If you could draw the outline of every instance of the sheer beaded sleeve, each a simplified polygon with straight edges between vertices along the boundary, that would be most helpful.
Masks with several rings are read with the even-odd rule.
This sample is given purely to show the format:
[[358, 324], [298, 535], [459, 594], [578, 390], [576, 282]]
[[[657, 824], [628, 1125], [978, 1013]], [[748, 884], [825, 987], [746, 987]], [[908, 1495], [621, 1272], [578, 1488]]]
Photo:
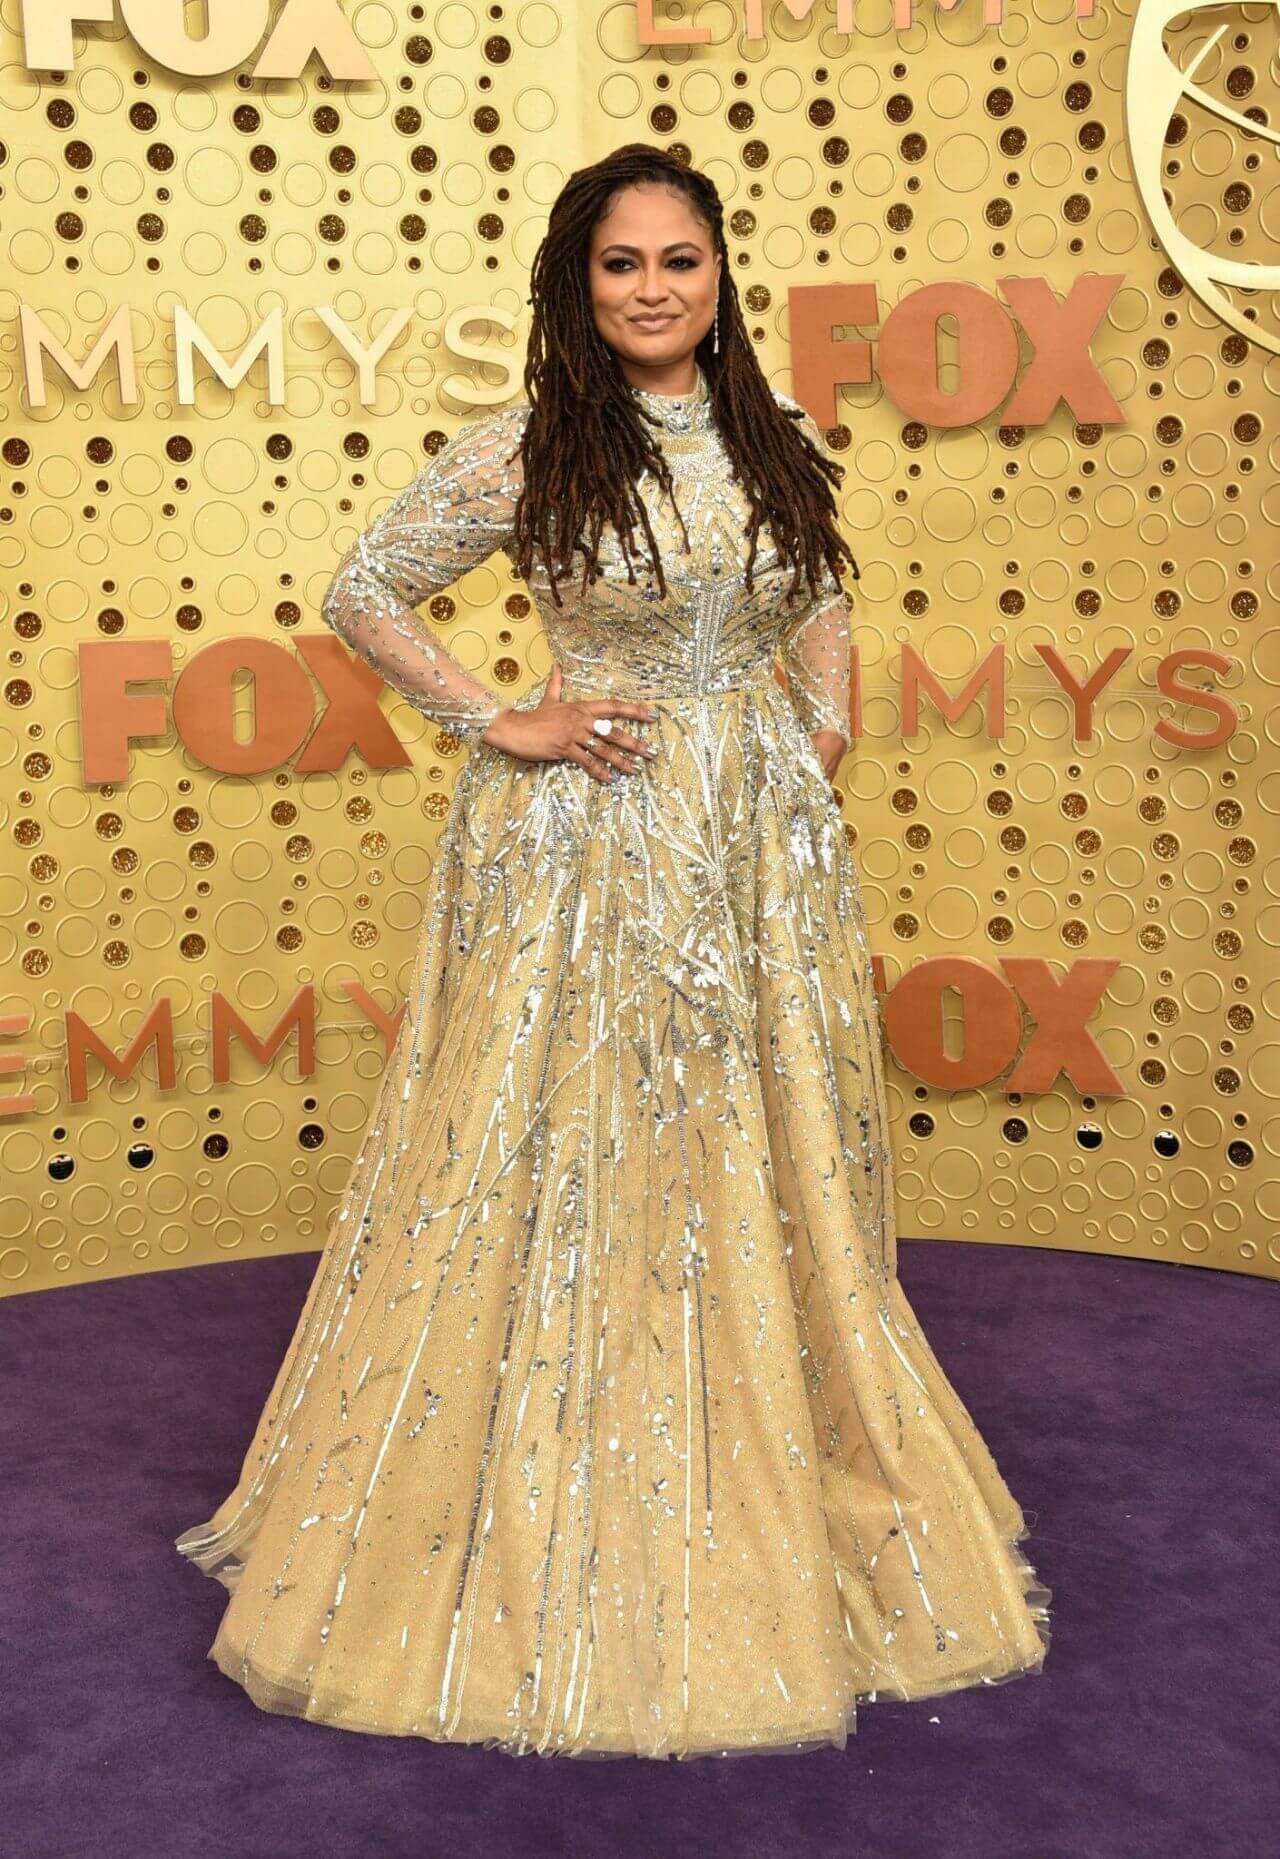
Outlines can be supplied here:
[[[847, 749], [853, 740], [850, 718], [851, 678], [851, 643], [850, 598], [846, 591], [833, 587], [819, 596], [790, 626], [781, 644], [781, 656], [793, 697], [807, 733], [812, 734], [823, 728], [841, 732]], [[799, 425], [820, 451], [827, 451], [814, 417], [806, 411]], [[800, 404], [786, 396], [778, 397], [793, 407]]]
[[441, 591], [504, 544], [510, 535], [521, 481], [520, 460], [513, 457], [528, 402], [519, 403], [471, 421], [436, 454], [418, 475], [348, 547], [321, 602], [322, 619], [389, 684], [427, 715], [473, 743], [505, 704], [490, 687], [470, 674], [414, 611], [419, 602]]
[[796, 706], [809, 735], [826, 728], [840, 732], [848, 749], [853, 735], [849, 716], [851, 692], [851, 638], [848, 597], [844, 593], [827, 597], [796, 624], [783, 643], [782, 658]]

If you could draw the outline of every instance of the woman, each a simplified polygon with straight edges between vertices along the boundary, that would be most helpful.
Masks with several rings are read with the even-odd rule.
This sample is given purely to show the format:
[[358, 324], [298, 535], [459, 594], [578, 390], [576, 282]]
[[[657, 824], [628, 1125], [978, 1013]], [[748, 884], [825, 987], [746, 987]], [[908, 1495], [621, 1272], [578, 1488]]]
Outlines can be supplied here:
[[[810, 415], [765, 382], [741, 319], [714, 186], [661, 151], [635, 144], [570, 177], [535, 261], [526, 398], [465, 427], [351, 548], [324, 599], [324, 618], [408, 700], [473, 743], [444, 829], [404, 1020], [303, 1311], [233, 1492], [177, 1546], [232, 1594], [209, 1656], [261, 1706], [350, 1728], [544, 1753], [679, 1756], [844, 1745], [860, 1697], [920, 1698], [1041, 1669], [1051, 1598], [1018, 1548], [1024, 1517], [923, 1336], [897, 1281], [886, 1107], [871, 964], [856, 873], [829, 781], [849, 743], [849, 609], [830, 485], [841, 478]], [[556, 663], [541, 686], [507, 706], [414, 618], [413, 606], [504, 547], [538, 599]]]

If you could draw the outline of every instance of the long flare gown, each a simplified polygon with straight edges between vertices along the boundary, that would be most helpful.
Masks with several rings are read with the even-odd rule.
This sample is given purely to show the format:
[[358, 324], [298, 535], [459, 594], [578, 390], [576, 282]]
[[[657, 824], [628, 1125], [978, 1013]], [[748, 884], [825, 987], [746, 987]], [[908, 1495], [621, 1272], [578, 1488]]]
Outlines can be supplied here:
[[[360, 1731], [479, 1743], [515, 1754], [692, 1756], [844, 1746], [860, 1700], [921, 1698], [1041, 1671], [1048, 1646], [1050, 1593], [1021, 1549], [1024, 1515], [924, 1336], [897, 1278], [890, 1140], [870, 952], [853, 853], [809, 732], [827, 725], [849, 737], [849, 595], [782, 601], [790, 570], [762, 530], [753, 592], [744, 586], [746, 507], [713, 421], [706, 373], [676, 397], [632, 389], [655, 418], [692, 550], [651, 473], [640, 481], [669, 584], [661, 599], [641, 539], [635, 584], [611, 529], [599, 548], [606, 573], [584, 594], [578, 568], [557, 609], [537, 571], [530, 582], [568, 698], [615, 695], [647, 701], [658, 721], [624, 725], [657, 746], [656, 759], [604, 785], [573, 762], [528, 762], [478, 741], [502, 700], [461, 665], [413, 610], [505, 544], [517, 495], [523, 399], [466, 425], [346, 552], [323, 603], [324, 619], [416, 707], [470, 741], [429, 882], [409, 1001], [301, 1314], [233, 1490], [177, 1547], [231, 1594], [208, 1656], [261, 1707]], [[776, 395], [819, 448], [823, 436], [793, 397]]]

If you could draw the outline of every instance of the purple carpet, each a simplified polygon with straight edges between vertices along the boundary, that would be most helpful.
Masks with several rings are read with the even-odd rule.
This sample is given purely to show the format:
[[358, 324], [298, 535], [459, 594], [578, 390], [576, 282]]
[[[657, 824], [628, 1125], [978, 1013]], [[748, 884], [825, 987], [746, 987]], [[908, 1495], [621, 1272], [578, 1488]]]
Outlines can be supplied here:
[[1081, 1254], [917, 1241], [901, 1245], [901, 1278], [930, 1340], [1028, 1516], [1026, 1551], [1053, 1592], [1052, 1645], [1042, 1674], [922, 1702], [865, 1704], [846, 1750], [676, 1762], [547, 1759], [348, 1732], [261, 1712], [204, 1657], [227, 1596], [178, 1556], [171, 1538], [208, 1516], [233, 1483], [316, 1266], [316, 1254], [173, 1271], [0, 1300], [5, 1540], [0, 1848], [6, 1859], [329, 1859], [329, 1855], [578, 1859], [809, 1859], [1191, 1859], [1275, 1852], [1280, 1593], [1275, 1467], [1277, 1285], [1232, 1274]]

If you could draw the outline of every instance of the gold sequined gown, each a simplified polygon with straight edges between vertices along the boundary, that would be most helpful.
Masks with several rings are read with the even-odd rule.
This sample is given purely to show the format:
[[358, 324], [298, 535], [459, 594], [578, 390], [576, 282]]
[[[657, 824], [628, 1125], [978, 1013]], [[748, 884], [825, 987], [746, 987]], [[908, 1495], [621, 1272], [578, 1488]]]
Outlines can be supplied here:
[[261, 1707], [356, 1730], [482, 1743], [511, 1752], [690, 1756], [843, 1746], [862, 1698], [920, 1698], [1040, 1670], [1049, 1641], [1049, 1594], [1016, 1544], [1027, 1525], [972, 1420], [935, 1358], [897, 1281], [888, 1121], [870, 955], [852, 848], [808, 732], [849, 726], [849, 595], [783, 604], [789, 570], [762, 531], [753, 592], [744, 587], [746, 501], [730, 478], [702, 371], [689, 395], [645, 394], [693, 545], [685, 555], [669, 499], [642, 479], [669, 586], [660, 600], [641, 539], [635, 585], [611, 530], [600, 547], [607, 574], [583, 595], [580, 565], [557, 606], [537, 576], [530, 581], [568, 699], [613, 693], [649, 702], [657, 759], [604, 785], [572, 762], [528, 763], [478, 741], [502, 700], [457, 661], [413, 609], [504, 545], [519, 485], [513, 451], [528, 400], [471, 421], [348, 550], [324, 600], [324, 618], [411, 703], [472, 741], [438, 847], [406, 1011], [306, 1301], [233, 1491], [177, 1548], [231, 1592], [208, 1656]]

